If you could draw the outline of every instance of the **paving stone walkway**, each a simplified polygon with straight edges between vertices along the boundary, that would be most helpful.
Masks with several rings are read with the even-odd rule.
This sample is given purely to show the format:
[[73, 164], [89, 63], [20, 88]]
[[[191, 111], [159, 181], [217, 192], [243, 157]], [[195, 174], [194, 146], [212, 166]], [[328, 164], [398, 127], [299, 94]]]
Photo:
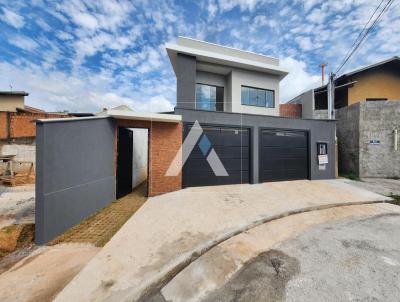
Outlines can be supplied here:
[[147, 200], [146, 193], [147, 184], [143, 183], [133, 192], [113, 202], [104, 208], [70, 229], [50, 242], [49, 245], [71, 242], [78, 243], [90, 243], [98, 247], [103, 247], [124, 224], [145, 202]]

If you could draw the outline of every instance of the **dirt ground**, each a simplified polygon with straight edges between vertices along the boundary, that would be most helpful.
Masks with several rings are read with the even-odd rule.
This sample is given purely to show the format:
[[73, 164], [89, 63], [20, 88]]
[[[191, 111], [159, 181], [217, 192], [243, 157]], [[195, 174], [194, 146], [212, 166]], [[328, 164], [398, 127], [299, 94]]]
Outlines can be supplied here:
[[30, 251], [30, 255], [26, 257], [13, 266], [8, 270], [0, 275], [0, 301], [27, 302], [43, 302], [52, 301], [57, 293], [69, 283], [73, 278], [100, 249], [91, 245], [83, 244], [64, 244], [50, 247], [47, 246], [34, 249]]
[[72, 242], [75, 243], [89, 243], [99, 247], [104, 246], [121, 227], [144, 203], [147, 200], [146, 193], [147, 184], [143, 183], [133, 192], [113, 202], [97, 213], [92, 215], [80, 223], [70, 229], [50, 242], [49, 245]]
[[[33, 238], [27, 238], [25, 229], [32, 229], [33, 224], [18, 224], [8, 225], [0, 231], [0, 245], [4, 248], [5, 256], [0, 259], [0, 301], [22, 301], [26, 302], [41, 301], [52, 301], [59, 291], [63, 289], [73, 278], [100, 249], [118, 230], [143, 204], [147, 200], [146, 193], [146, 184], [143, 184], [132, 193], [112, 203], [72, 228], [51, 242], [49, 246], [38, 247], [31, 243]], [[4, 213], [16, 213], [13, 222], [24, 221], [16, 217], [25, 217], [23, 213], [34, 213], [34, 197], [29, 197], [32, 192], [26, 188], [2, 188], [7, 195], [2, 198], [6, 201], [2, 208]], [[31, 211], [26, 211], [27, 207]], [[33, 236], [33, 232], [28, 233]]]
[[35, 207], [35, 185], [22, 185], [24, 186], [8, 187], [4, 186], [0, 186], [0, 229], [6, 226], [14, 224], [19, 224], [34, 223], [34, 219], [35, 213], [34, 209]]
[[400, 179], [375, 178], [364, 178], [360, 181], [356, 181], [348, 180], [350, 183], [354, 185], [368, 190], [379, 194], [387, 196], [396, 195], [400, 196]]

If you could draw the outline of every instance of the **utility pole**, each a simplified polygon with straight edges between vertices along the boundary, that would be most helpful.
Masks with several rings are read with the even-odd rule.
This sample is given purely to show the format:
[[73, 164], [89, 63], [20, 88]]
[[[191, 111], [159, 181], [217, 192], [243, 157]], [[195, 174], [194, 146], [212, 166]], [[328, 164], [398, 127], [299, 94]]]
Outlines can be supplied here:
[[322, 86], [324, 85], [325, 79], [324, 81], [325, 75], [325, 67], [329, 66], [328, 65], [327, 63], [323, 63], [320, 65], [318, 66], [321, 67], [321, 72]]
[[335, 119], [334, 105], [335, 97], [335, 75], [331, 72], [329, 75], [329, 79], [327, 87], [328, 105], [328, 119]]

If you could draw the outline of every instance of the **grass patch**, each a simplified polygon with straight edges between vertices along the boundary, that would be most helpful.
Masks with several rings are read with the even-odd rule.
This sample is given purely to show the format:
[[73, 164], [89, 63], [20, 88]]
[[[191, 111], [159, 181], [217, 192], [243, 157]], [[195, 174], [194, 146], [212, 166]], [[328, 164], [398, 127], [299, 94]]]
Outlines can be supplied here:
[[350, 172], [351, 173], [344, 173], [340, 175], [341, 177], [356, 181], [361, 181], [361, 179], [357, 175]]
[[400, 206], [400, 195], [394, 195], [392, 194], [388, 197], [390, 197], [394, 200], [390, 201], [388, 202], [399, 206]]
[[99, 247], [104, 246], [135, 212], [144, 204], [147, 199], [146, 194], [147, 184], [143, 182], [135, 191], [130, 194], [112, 202], [108, 205], [90, 216], [51, 241], [48, 245], [53, 245], [66, 242], [91, 243]]

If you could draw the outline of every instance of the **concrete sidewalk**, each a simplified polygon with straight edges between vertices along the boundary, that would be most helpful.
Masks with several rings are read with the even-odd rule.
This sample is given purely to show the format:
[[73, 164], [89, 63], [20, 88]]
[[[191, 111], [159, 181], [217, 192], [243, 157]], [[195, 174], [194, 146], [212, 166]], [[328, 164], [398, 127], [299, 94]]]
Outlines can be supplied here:
[[310, 210], [328, 208], [334, 206], [376, 202], [388, 200], [388, 198], [350, 185], [341, 180], [324, 180], [322, 181], [297, 181], [268, 183], [253, 185], [235, 185], [211, 187], [191, 188], [151, 198], [121, 229], [113, 238], [73, 280], [57, 297], [55, 301], [130, 301], [139, 299], [150, 289], [161, 285], [199, 256], [217, 244], [233, 236], [270, 220]]

